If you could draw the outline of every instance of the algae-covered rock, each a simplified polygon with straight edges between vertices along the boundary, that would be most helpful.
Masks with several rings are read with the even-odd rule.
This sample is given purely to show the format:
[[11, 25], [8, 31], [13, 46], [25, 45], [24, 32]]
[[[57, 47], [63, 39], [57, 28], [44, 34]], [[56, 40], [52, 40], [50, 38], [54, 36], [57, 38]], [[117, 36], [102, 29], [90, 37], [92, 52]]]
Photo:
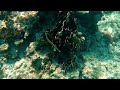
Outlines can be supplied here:
[[108, 60], [110, 61], [106, 61], [92, 60], [94, 61], [90, 61], [86, 62], [82, 73], [83, 74], [82, 78], [85, 79], [119, 79], [120, 77], [119, 65], [120, 63], [116, 61]]
[[37, 17], [34, 16], [37, 14], [37, 11], [22, 11], [24, 12], [20, 11], [1, 11], [0, 14], [1, 18], [0, 19], [0, 35], [1, 33], [0, 37], [6, 39], [16, 36], [20, 36], [21, 34], [22, 33], [26, 31], [28, 29], [32, 27], [32, 26], [34, 22], [35, 24]]
[[26, 48], [26, 52], [27, 54], [25, 55], [28, 55], [35, 52], [36, 46], [35, 42], [31, 42], [29, 46]]
[[109, 52], [112, 53], [110, 54], [115, 56], [113, 57], [117, 57], [113, 59], [117, 60], [115, 59], [119, 60], [119, 54], [118, 56], [119, 50], [118, 48], [120, 48], [119, 45], [120, 37], [119, 39], [120, 33], [120, 18], [119, 20], [120, 16], [120, 12], [119, 11], [107, 12], [109, 11], [104, 12], [103, 10], [102, 14], [103, 12], [103, 15], [101, 19], [97, 24], [98, 25], [98, 29], [102, 34], [104, 39], [106, 39], [106, 43], [108, 43], [109, 48], [108, 46]]

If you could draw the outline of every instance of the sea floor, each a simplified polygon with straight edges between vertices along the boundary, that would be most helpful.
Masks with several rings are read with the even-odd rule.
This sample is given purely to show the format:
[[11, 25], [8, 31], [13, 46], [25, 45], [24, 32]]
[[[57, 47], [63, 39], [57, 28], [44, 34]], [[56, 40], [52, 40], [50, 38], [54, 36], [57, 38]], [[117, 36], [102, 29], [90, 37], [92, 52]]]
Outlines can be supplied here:
[[[101, 11], [101, 17], [97, 20], [99, 15], [99, 14], [94, 17], [97, 21], [96, 23], [95, 24], [98, 29], [94, 34], [90, 35], [89, 36], [89, 32], [86, 32], [87, 34], [88, 41], [86, 46], [87, 50], [83, 51], [80, 51], [80, 55], [82, 55], [82, 60], [78, 53], [78, 57], [77, 55], [76, 58], [78, 62], [78, 68], [76, 68], [70, 71], [66, 71], [66, 70], [62, 68], [62, 65], [57, 63], [55, 59], [53, 62], [50, 62], [49, 59], [47, 52], [43, 50], [44, 52], [45, 53], [36, 50], [36, 40], [40, 38], [42, 32], [38, 32], [37, 25], [35, 28], [36, 31], [34, 33], [34, 29], [30, 30], [23, 31], [36, 23], [35, 22], [37, 19], [37, 11], [21, 12], [13, 11], [15, 12], [10, 13], [11, 20], [10, 25], [14, 28], [21, 31], [25, 32], [25, 36], [21, 36], [19, 39], [17, 35], [13, 38], [12, 36], [5, 36], [7, 35], [5, 32], [1, 33], [0, 44], [0, 79], [120, 79], [120, 12], [118, 11]], [[3, 29], [7, 30], [10, 28], [7, 22], [8, 18], [2, 17], [6, 19], [4, 19], [0, 18], [0, 31], [3, 31]], [[41, 25], [40, 29], [45, 29], [52, 26], [49, 26], [49, 25], [51, 18], [50, 16], [45, 19], [48, 19], [48, 22], [45, 22]], [[79, 11], [80, 15], [89, 15], [89, 11], [81, 12]], [[0, 17], [5, 14], [1, 10]], [[44, 17], [44, 12], [41, 12], [41, 16], [43, 15]], [[32, 35], [33, 33], [36, 37], [31, 37]], [[80, 22], [79, 18], [77, 22], [79, 22]], [[6, 40], [5, 38], [10, 38]], [[93, 28], [89, 28], [90, 30]], [[48, 14], [46, 15], [49, 15], [49, 11]], [[11, 30], [9, 33], [12, 32]], [[84, 26], [83, 29], [85, 28]], [[28, 38], [26, 39], [23, 38]]]

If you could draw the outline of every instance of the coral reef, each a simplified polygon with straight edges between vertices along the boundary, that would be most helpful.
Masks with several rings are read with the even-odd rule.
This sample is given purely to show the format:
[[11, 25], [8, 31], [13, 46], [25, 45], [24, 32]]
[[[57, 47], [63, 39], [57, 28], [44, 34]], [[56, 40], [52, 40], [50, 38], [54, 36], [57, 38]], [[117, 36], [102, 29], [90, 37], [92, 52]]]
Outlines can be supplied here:
[[120, 65], [120, 30], [119, 19], [120, 15], [120, 11], [0, 11], [0, 79], [120, 79], [119, 63]]
[[0, 21], [0, 26], [1, 24], [0, 29], [0, 35], [1, 33], [0, 37], [5, 39], [13, 37], [15, 37], [20, 36], [18, 37], [22, 36], [22, 33], [26, 31], [24, 30], [28, 31], [26, 30], [31, 28], [34, 23], [37, 17], [34, 18], [34, 17], [37, 12], [33, 11], [22, 12], [18, 11], [3, 11], [2, 13], [2, 10], [0, 15], [2, 19]]

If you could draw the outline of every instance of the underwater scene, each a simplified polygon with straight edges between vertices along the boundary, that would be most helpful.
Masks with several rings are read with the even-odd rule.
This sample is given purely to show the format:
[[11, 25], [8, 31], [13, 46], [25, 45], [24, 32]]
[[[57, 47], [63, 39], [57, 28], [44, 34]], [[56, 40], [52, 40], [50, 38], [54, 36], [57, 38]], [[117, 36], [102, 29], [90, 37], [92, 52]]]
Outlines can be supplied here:
[[0, 79], [120, 79], [120, 11], [0, 11]]

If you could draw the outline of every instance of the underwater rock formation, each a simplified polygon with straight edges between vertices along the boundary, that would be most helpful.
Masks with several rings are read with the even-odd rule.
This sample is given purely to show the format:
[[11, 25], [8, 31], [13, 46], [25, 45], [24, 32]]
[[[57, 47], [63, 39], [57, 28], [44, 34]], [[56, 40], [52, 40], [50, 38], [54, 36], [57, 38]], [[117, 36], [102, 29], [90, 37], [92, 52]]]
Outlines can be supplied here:
[[120, 72], [119, 68], [120, 64], [120, 23], [120, 11], [0, 11], [0, 79], [80, 79], [120, 79]]

